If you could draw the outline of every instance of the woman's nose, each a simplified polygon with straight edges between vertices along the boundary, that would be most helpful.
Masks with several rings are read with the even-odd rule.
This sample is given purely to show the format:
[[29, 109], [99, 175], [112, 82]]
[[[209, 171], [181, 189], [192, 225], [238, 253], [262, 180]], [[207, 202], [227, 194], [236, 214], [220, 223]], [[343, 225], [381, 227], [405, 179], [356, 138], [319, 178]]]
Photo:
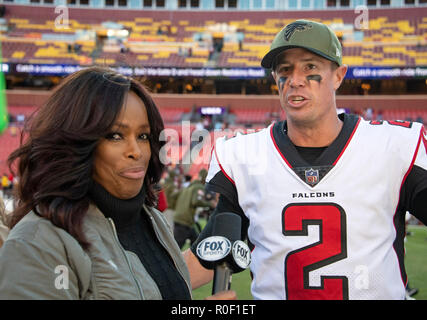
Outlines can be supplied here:
[[131, 158], [137, 160], [141, 157], [142, 153], [142, 152], [137, 140], [135, 139], [131, 139], [128, 144], [126, 152], [126, 156], [129, 158]]

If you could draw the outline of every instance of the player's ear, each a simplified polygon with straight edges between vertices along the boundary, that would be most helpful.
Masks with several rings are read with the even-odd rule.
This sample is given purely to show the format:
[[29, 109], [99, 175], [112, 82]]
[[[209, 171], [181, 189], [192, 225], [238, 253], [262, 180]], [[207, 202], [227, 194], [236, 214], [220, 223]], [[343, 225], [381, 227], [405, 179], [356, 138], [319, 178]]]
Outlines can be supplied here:
[[345, 76], [348, 69], [348, 66], [346, 65], [341, 65], [336, 68], [334, 72], [334, 80], [335, 78], [334, 85], [334, 89], [337, 90], [340, 86]]

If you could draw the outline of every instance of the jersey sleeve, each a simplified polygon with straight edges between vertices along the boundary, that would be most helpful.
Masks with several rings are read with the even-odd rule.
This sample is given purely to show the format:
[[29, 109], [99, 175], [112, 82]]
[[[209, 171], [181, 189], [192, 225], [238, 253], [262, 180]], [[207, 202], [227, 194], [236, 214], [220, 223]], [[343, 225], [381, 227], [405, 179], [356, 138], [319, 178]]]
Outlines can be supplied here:
[[420, 136], [419, 140], [420, 140], [417, 152], [416, 153], [416, 157], [414, 162], [414, 166], [417, 166], [421, 168], [426, 171], [427, 169], [427, 131], [425, 127], [421, 128]]
[[[232, 154], [232, 149], [227, 154], [224, 143], [226, 138], [219, 138], [216, 142], [214, 149], [213, 149], [207, 177], [206, 180], [206, 190], [209, 191], [219, 193], [219, 199], [216, 207], [203, 230], [199, 235], [196, 241], [192, 244], [191, 249], [194, 255], [197, 257], [197, 245], [204, 239], [213, 235], [213, 217], [223, 212], [231, 212], [239, 215], [242, 219], [242, 223], [241, 236], [242, 240], [246, 239], [249, 221], [239, 204], [237, 191], [233, 177], [232, 168], [230, 158]], [[212, 269], [212, 263], [207, 262], [199, 259], [200, 262], [205, 268]]]
[[427, 197], [424, 196], [427, 194], [427, 133], [425, 127], [421, 127], [416, 150], [413, 156], [413, 162], [405, 182], [402, 189], [402, 196], [405, 208], [412, 214], [425, 224], [427, 224]]
[[225, 196], [230, 202], [238, 204], [238, 200], [237, 191], [233, 177], [232, 168], [229, 161], [226, 161], [226, 156], [227, 152], [225, 150], [225, 138], [218, 138], [213, 149], [210, 163], [208, 173], [206, 180], [206, 189], [209, 191], [215, 192]]

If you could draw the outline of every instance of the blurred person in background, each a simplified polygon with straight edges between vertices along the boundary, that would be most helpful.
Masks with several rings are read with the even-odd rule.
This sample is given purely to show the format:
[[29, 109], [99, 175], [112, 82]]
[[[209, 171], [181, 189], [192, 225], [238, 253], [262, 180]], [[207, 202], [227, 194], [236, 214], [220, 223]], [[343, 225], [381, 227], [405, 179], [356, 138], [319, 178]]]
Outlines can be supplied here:
[[161, 187], [159, 183], [158, 185], [157, 183], [156, 188], [157, 197], [158, 199], [156, 208], [161, 212], [164, 213], [165, 211], [168, 207], [167, 199], [164, 191]]
[[174, 218], [176, 202], [178, 196], [181, 189], [178, 184], [176, 180], [179, 179], [179, 174], [178, 176], [175, 169], [169, 168], [166, 173], [165, 178], [161, 180], [161, 185], [164, 191], [165, 197], [166, 197], [167, 207], [164, 214], [173, 231], [174, 225]]
[[3, 195], [5, 198], [9, 198], [11, 196], [13, 185], [12, 187], [12, 182], [10, 181], [9, 176], [5, 173], [4, 173], [1, 178], [1, 186], [3, 191]]
[[188, 238], [192, 244], [197, 239], [198, 233], [195, 228], [195, 220], [196, 210], [201, 207], [213, 208], [214, 206], [213, 201], [207, 201], [205, 197], [205, 181], [207, 174], [207, 169], [201, 169], [198, 175], [198, 179], [193, 181], [181, 191], [176, 202], [174, 221], [174, 235], [179, 247], [182, 249]]

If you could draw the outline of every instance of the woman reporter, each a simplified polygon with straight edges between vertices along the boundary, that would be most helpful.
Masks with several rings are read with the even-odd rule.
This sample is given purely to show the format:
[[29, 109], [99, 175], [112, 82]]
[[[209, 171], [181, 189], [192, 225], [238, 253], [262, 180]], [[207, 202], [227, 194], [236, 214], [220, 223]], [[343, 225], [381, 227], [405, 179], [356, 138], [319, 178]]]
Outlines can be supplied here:
[[[156, 195], [153, 187], [159, 181], [164, 167], [159, 158], [159, 152], [164, 142], [158, 140], [163, 127], [163, 122], [157, 108], [145, 88], [137, 82], [106, 68], [92, 67], [77, 72], [68, 77], [27, 125], [24, 132], [26, 140], [9, 158], [9, 166], [17, 165], [20, 182], [17, 191], [17, 206], [11, 217], [11, 231], [0, 252], [0, 299], [191, 299], [190, 273], [163, 215], [155, 209]], [[227, 292], [223, 297], [234, 298], [234, 293]]]

